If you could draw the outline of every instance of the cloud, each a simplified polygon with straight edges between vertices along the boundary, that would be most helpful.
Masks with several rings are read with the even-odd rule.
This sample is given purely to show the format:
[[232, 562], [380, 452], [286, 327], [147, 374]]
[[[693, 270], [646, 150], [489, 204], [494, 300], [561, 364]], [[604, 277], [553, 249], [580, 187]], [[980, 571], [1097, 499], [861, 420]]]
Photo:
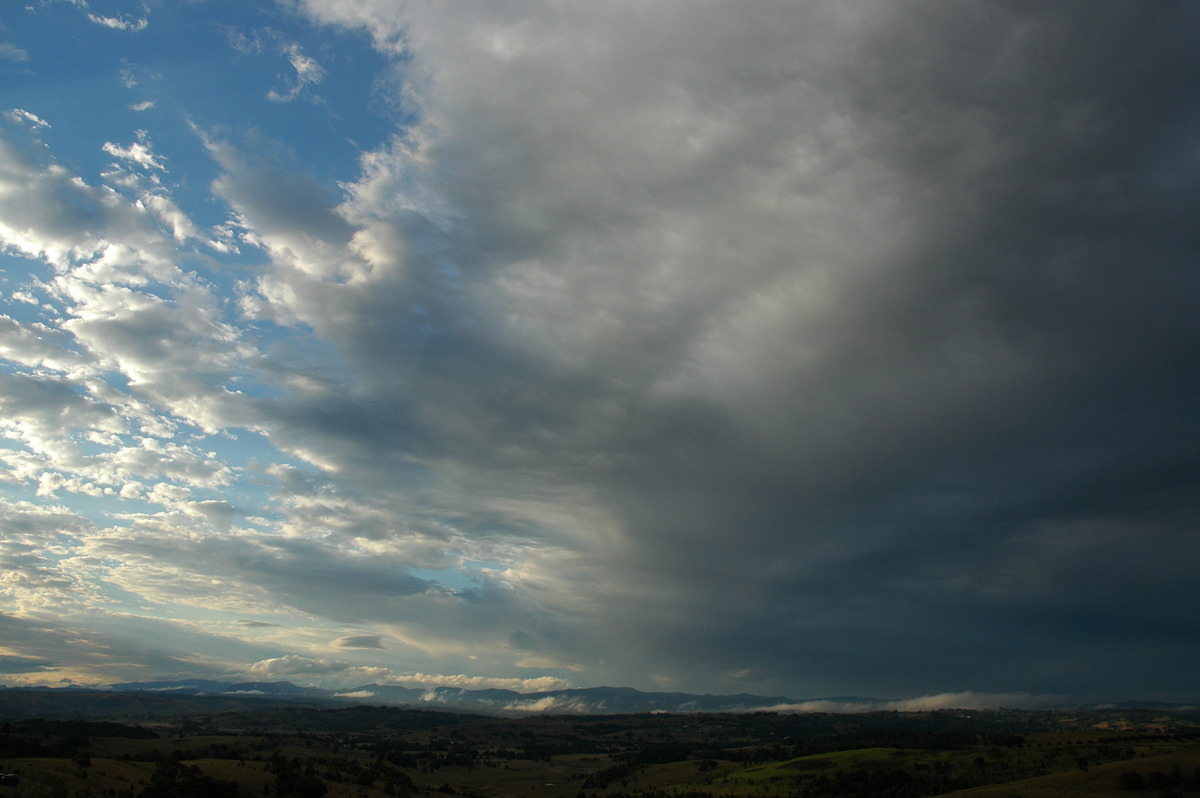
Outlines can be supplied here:
[[[179, 248], [200, 235], [160, 186], [147, 186], [118, 168], [103, 176], [114, 185], [90, 185], [58, 164], [36, 138], [24, 142], [14, 133], [0, 143], [11, 156], [0, 180], [21, 195], [1, 210], [0, 235], [9, 250], [50, 263], [56, 272], [49, 282], [34, 279], [20, 295], [42, 305], [42, 320], [24, 322], [7, 315], [0, 323], [0, 349], [12, 368], [4, 373], [8, 434], [24, 446], [29, 456], [8, 455], [13, 478], [36, 481], [45, 496], [65, 491], [96, 496], [163, 496], [169, 487], [148, 488], [145, 480], [168, 478], [192, 487], [228, 484], [229, 468], [189, 444], [160, 441], [174, 434], [181, 419], [214, 430], [225, 423], [212, 414], [238, 403], [226, 389], [237, 351], [213, 352], [206, 369], [202, 354], [220, 323], [209, 290], [174, 265]], [[133, 164], [158, 171], [164, 165], [143, 133], [128, 149], [109, 144], [107, 152]], [[50, 128], [45, 121], [19, 109], [6, 115], [35, 136]], [[133, 389], [127, 392], [100, 377], [107, 371], [125, 375]], [[233, 328], [226, 325], [224, 337], [228, 345]], [[156, 292], [140, 290], [153, 282]]]
[[7, 42], [0, 42], [0, 59], [16, 62], [26, 62], [30, 60], [28, 52], [14, 44]]
[[145, 131], [139, 131], [139, 139], [125, 149], [111, 142], [106, 142], [103, 146], [104, 151], [116, 157], [146, 168], [162, 171], [166, 168], [162, 161], [161, 157], [154, 154], [146, 137]]
[[343, 662], [323, 660], [302, 657], [294, 655], [289, 655], [282, 657], [272, 658], [253, 663], [248, 669], [253, 673], [275, 676], [291, 674], [317, 672], [342, 671], [352, 668], [350, 664]]
[[45, 128], [49, 127], [48, 123], [36, 115], [23, 109], [11, 109], [5, 113], [5, 116], [16, 122], [25, 124], [32, 128]]
[[[403, 38], [422, 123], [405, 149], [380, 148], [342, 211], [351, 225], [387, 219], [405, 243], [405, 269], [363, 295], [279, 269], [259, 283], [265, 306], [310, 323], [351, 358], [361, 392], [387, 398], [389, 442], [438, 467], [441, 506], [457, 506], [459, 527], [486, 539], [484, 518], [538, 542], [505, 579], [523, 596], [548, 596], [632, 663], [693, 652], [697, 671], [764, 662], [774, 672], [822, 671], [833, 683], [923, 679], [924, 656], [900, 656], [893, 677], [875, 673], [866, 651], [898, 651], [909, 634], [943, 657], [937, 673], [1004, 689], [1004, 671], [1024, 662], [1029, 683], [1054, 692], [1065, 684], [1032, 662], [1074, 621], [1027, 624], [1014, 594], [971, 589], [996, 577], [998, 548], [1023, 549], [1031, 516], [1096, 520], [1099, 485], [1122, 480], [1127, 504], [1108, 519], [1127, 531], [1163, 511], [1186, 527], [1195, 467], [1168, 430], [1193, 426], [1179, 400], [1196, 356], [1183, 304], [1146, 319], [1135, 307], [1197, 287], [1182, 269], [1190, 235], [1168, 221], [1165, 237], [1141, 238], [1135, 218], [1175, 219], [1194, 192], [1157, 182], [1168, 161], [1191, 174], [1185, 142], [1194, 120], [1176, 101], [1125, 107], [1115, 97], [1190, 57], [1159, 19], [1125, 10], [906, 7], [878, 14], [857, 3], [768, 9], [733, 19], [717, 10], [657, 4], [631, 31], [623, 14], [591, 6], [551, 15], [496, 4], [457, 14], [312, 2], [305, 7], [321, 21], [366, 28], [380, 45]], [[1147, 433], [1166, 447], [1160, 465], [1178, 479], [1167, 506], [1120, 456]], [[341, 474], [369, 480], [373, 442], [324, 449]], [[1182, 590], [1163, 558], [1144, 548], [1130, 572], [1143, 587], [1160, 575]], [[1078, 556], [1119, 567], [1108, 538], [1084, 534]], [[1134, 74], [1102, 67], [1113, 48], [1143, 54]], [[1051, 607], [1088, 583], [1078, 571], [1042, 595]], [[989, 653], [960, 656], [939, 629], [960, 630]], [[561, 645], [563, 662], [593, 662], [583, 635]], [[1134, 393], [1169, 413], [1162, 426], [1132, 410]], [[1045, 81], [1047, 53], [1065, 54], [1061, 80]], [[421, 187], [386, 205], [376, 185]], [[368, 427], [375, 416], [355, 399], [346, 403]], [[1079, 13], [1100, 38], [1079, 37]], [[1093, 623], [1095, 653], [1111, 650]], [[1182, 84], [1172, 77], [1163, 91], [1181, 99]]]
[[290, 85], [282, 92], [273, 89], [268, 92], [267, 97], [271, 102], [284, 103], [294, 100], [307, 90], [311, 86], [321, 83], [326, 73], [324, 68], [314, 59], [304, 54], [299, 44], [291, 43], [283, 47], [283, 53], [287, 58], [295, 73], [294, 78], [290, 81]]
[[384, 648], [382, 636], [378, 635], [347, 635], [333, 641], [332, 645], [338, 648], [353, 648], [357, 649], [366, 648], [375, 648], [380, 649]]
[[19, 674], [39, 672], [47, 670], [56, 663], [48, 661], [40, 661], [35, 659], [5, 655], [0, 655], [0, 673], [11, 674]]
[[347, 687], [386, 681], [392, 672], [386, 668], [357, 666], [342, 661], [311, 658], [294, 655], [284, 656], [261, 660], [248, 666], [246, 672], [253, 679], [278, 680], [292, 679], [300, 677], [326, 684], [332, 683]]
[[[274, 679], [301, 676], [314, 679], [333, 678], [341, 684], [356, 685], [374, 682], [416, 688], [433, 688], [444, 687], [473, 690], [500, 689], [529, 692], [569, 688], [573, 686], [568, 681], [548, 676], [529, 678], [468, 676], [463, 674], [396, 673], [386, 668], [356, 666], [344, 661], [288, 655], [259, 661], [248, 666], [247, 671], [252, 677]], [[428, 700], [436, 701], [436, 694], [432, 694]]]
[[[0, 627], [8, 655], [43, 663], [42, 668], [31, 672], [6, 674], [4, 681], [11, 685], [33, 685], [63, 682], [92, 686], [103, 685], [149, 676], [165, 678], [220, 678], [228, 674], [229, 664], [222, 661], [222, 655], [229, 654], [242, 661], [263, 655], [260, 647], [212, 634], [191, 624], [126, 613], [110, 614], [103, 611], [81, 612], [77, 601], [50, 607], [49, 612], [30, 612], [27, 607], [15, 608], [23, 617], [0, 613]], [[190, 653], [194, 646], [209, 653], [203, 655]], [[83, 585], [85, 598], [91, 592]]]
[[603, 704], [597, 705], [580, 698], [573, 698], [565, 696], [547, 696], [531, 701], [511, 701], [502, 708], [508, 711], [536, 713], [575, 714], [592, 714], [603, 711]]
[[393, 676], [392, 682], [407, 687], [448, 687], [473, 690], [498, 689], [527, 693], [561, 689], [569, 689], [574, 686], [568, 681], [557, 677], [547, 676], [527, 678], [474, 676], [462, 674], [434, 674], [412, 673]]
[[[10, 612], [24, 613], [35, 616], [47, 612], [54, 616], [70, 612], [69, 608], [79, 602], [95, 596], [95, 589], [58, 565], [60, 559], [71, 552], [93, 527], [91, 523], [61, 506], [41, 506], [28, 502], [10, 502], [0, 506], [0, 519], [6, 531], [4, 540], [0, 542], [0, 570], [5, 574], [0, 584], [0, 591]], [[15, 632], [5, 644], [10, 653], [21, 651], [16, 642], [20, 635]], [[25, 652], [22, 656], [44, 657], [51, 656], [46, 650]], [[55, 545], [46, 551], [46, 540], [55, 540]]]
[[[1197, 10], [1067, 2], [1050, 6], [821, 2], [740, 9], [662, 1], [649, 6], [474, 3], [456, 7], [308, 0], [274, 32], [245, 17], [197, 17], [228, 33], [211, 68], [227, 78], [265, 52], [289, 60], [270, 96], [295, 101], [327, 83], [340, 93], [366, 63], [387, 119], [345, 126], [328, 101], [264, 107], [261, 81], [225, 110], [182, 97], [188, 130], [139, 115], [153, 130], [88, 139], [72, 114], [10, 110], [0, 121], [0, 240], [14, 264], [0, 330], [4, 485], [71, 522], [61, 542], [29, 506], [17, 513], [45, 534], [12, 541], [13, 594], [30, 617], [79, 603], [78, 618], [109, 606], [190, 618], [222, 654], [203, 669], [250, 661], [259, 677], [363, 682], [543, 678], [794, 695], [919, 695], [912, 707], [1066, 694], [1186, 691], [1195, 654], [1195, 593], [1196, 431], [1195, 102]], [[264, 651], [235, 617], [278, 622]], [[182, 668], [197, 647], [184, 656], [143, 653], [156, 669]], [[101, 507], [92, 523], [58, 505]], [[26, 655], [63, 663], [58, 646]]]
[[41, 323], [25, 325], [6, 315], [0, 315], [0, 354], [9, 361], [28, 367], [37, 367], [69, 375], [79, 375], [86, 372], [86, 359], [71, 349], [59, 330]]
[[87, 18], [95, 24], [111, 29], [116, 30], [136, 32], [144, 30], [148, 27], [149, 22], [148, 18], [131, 19], [127, 17], [108, 17], [92, 13], [88, 13]]
[[224, 172], [214, 184], [214, 190], [235, 208], [255, 234], [271, 251], [281, 266], [292, 266], [304, 274], [326, 279], [335, 278], [347, 255], [343, 250], [354, 231], [334, 209], [323, 187], [301, 174], [289, 172], [275, 163], [270, 145], [263, 143], [260, 152], [240, 150], [232, 144], [209, 135], [201, 134], [209, 151]]
[[1067, 697], [1059, 695], [1033, 695], [1021, 693], [997, 694], [974, 693], [969, 692], [935, 694], [913, 698], [882, 701], [863, 701], [832, 699], [808, 701], [771, 707], [769, 711], [807, 713], [858, 713], [884, 711], [921, 712], [954, 709], [989, 710], [1000, 709], [1033, 709], [1060, 706], [1068, 702]]
[[[55, 161], [38, 137], [50, 125], [30, 112], [15, 110], [5, 116], [25, 129], [27, 141], [14, 134], [0, 136], [0, 152], [4, 157], [4, 168], [0, 170], [0, 185], [6, 189], [0, 208], [0, 239], [6, 247], [31, 259], [45, 260], [65, 272], [77, 267], [75, 275], [94, 282], [140, 284], [152, 281], [178, 285], [181, 272], [173, 262], [178, 252], [160, 230], [161, 215], [153, 210], [163, 202], [161, 193], [141, 187], [134, 181], [117, 181], [120, 189], [132, 188], [139, 195], [130, 200], [110, 186], [91, 185]], [[155, 160], [143, 142], [141, 150], [131, 146], [127, 154]]]

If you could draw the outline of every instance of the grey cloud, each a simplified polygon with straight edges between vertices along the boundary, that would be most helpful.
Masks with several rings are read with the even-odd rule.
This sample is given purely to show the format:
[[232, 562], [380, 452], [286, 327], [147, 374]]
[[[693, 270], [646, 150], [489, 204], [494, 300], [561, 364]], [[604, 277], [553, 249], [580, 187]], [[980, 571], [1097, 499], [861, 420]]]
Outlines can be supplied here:
[[6, 655], [0, 655], [0, 673], [7, 673], [16, 674], [37, 672], [46, 670], [56, 664], [50, 661], [42, 661], [29, 658]]
[[[252, 415], [250, 408], [224, 387], [236, 377], [239, 353], [234, 328], [225, 322], [208, 288], [176, 266], [181, 247], [190, 248], [197, 230], [163, 191], [118, 183], [117, 188], [92, 186], [63, 167], [35, 140], [16, 145], [19, 135], [5, 135], [0, 180], [9, 186], [6, 196], [21, 196], [21, 202], [0, 204], [0, 237], [18, 253], [48, 261], [58, 272], [52, 283], [36, 285], [65, 316], [57, 318], [48, 304], [44, 309], [45, 324], [8, 325], [6, 349], [13, 360], [91, 375], [96, 367], [120, 370], [130, 380], [133, 393], [141, 393], [163, 409], [211, 430], [224, 423], [246, 423]], [[150, 283], [171, 297], [163, 300], [153, 292], [134, 289]], [[87, 392], [102, 390], [94, 384]], [[63, 350], [51, 352], [55, 343]]]
[[[0, 371], [0, 426], [10, 438], [21, 441], [44, 475], [60, 471], [70, 474], [90, 468], [90, 461], [73, 437], [73, 433], [91, 431], [103, 434], [112, 434], [124, 431], [125, 425], [113, 409], [83, 394], [83, 386], [78, 382], [52, 378], [30, 376]], [[36, 477], [35, 473], [17, 473], [18, 478]]]
[[[297, 256], [304, 254], [305, 245], [324, 242], [334, 245], [346, 245], [353, 230], [332, 209], [333, 204], [326, 190], [310, 179], [282, 168], [267, 154], [259, 154], [254, 150], [270, 150], [270, 144], [251, 139], [247, 152], [239, 151], [226, 142], [213, 138], [208, 138], [209, 150], [226, 171], [214, 186], [215, 190], [245, 214], [257, 233], [270, 237], [278, 237], [289, 244], [294, 242]], [[307, 243], [303, 237], [312, 237]]]
[[[107, 579], [150, 600], [208, 606], [253, 608], [262, 613], [280, 605], [341, 622], [367, 621], [382, 622], [406, 620], [439, 610], [436, 600], [421, 597], [428, 591], [445, 593], [436, 583], [410, 575], [399, 562], [377, 560], [320, 541], [297, 538], [258, 538], [243, 534], [219, 537], [193, 534], [186, 524], [168, 516], [142, 518], [132, 530], [88, 539], [86, 555], [116, 564], [104, 568]], [[447, 594], [446, 601], [457, 602]]]
[[83, 366], [83, 360], [78, 353], [64, 346], [65, 342], [60, 331], [43, 324], [24, 325], [8, 316], [0, 316], [0, 353], [9, 360], [27, 366], [42, 366], [53, 371], [65, 371]]
[[[348, 6], [311, 0], [302, 7], [319, 21], [367, 28], [401, 77], [409, 127], [360, 159], [362, 174], [334, 194], [294, 167], [266, 135], [200, 134], [221, 173], [212, 186], [267, 261], [237, 284], [244, 318], [231, 317], [210, 288], [170, 269], [162, 232], [66, 173], [35, 143], [0, 152], [0, 178], [29, 201], [0, 211], [22, 253], [96, 250], [119, 238], [143, 260], [63, 275], [53, 289], [86, 356], [135, 378], [129, 394], [209, 433], [238, 425], [260, 430], [285, 456], [247, 467], [272, 494], [265, 508], [213, 494], [88, 538], [79, 565], [106, 561], [113, 584], [165, 602], [206, 603], [218, 581], [232, 611], [252, 617], [279, 606], [328, 624], [307, 645], [329, 641], [368, 660], [383, 643], [432, 671], [580, 668], [587, 681], [645, 686], [651, 674], [685, 688], [794, 694], [1178, 694], [1190, 689], [1198, 604], [1185, 566], [1196, 558], [1198, 332], [1196, 106], [1198, 11], [1188, 4], [855, 2], [547, 6], [485, 2], [449, 10], [372, 0]], [[108, 456], [112, 467], [211, 490], [237, 478], [197, 446], [173, 443], [171, 462], [127, 440]], [[43, 374], [4, 376], [8, 401], [44, 427], [57, 407], [80, 419], [107, 406]], [[252, 660], [263, 675], [341, 673], [354, 666], [272, 652]], [[11, 324], [0, 329], [25, 368], [55, 368], [45, 345]], [[455, 589], [413, 574], [461, 565], [475, 583]], [[269, 389], [249, 397], [225, 389], [243, 376]], [[170, 284], [172, 300], [138, 284], [134, 277]]]
[[54, 243], [89, 251], [97, 245], [97, 237], [102, 227], [103, 210], [100, 196], [91, 187], [79, 185], [71, 180], [71, 175], [64, 169], [53, 166], [43, 171], [34, 156], [16, 147], [5, 138], [0, 138], [0, 183], [6, 186], [5, 200], [0, 203], [0, 216], [9, 230], [20, 238], [5, 241], [11, 246], [20, 246], [36, 256], [45, 250], [40, 237], [52, 238]]
[[339, 648], [350, 648], [354, 649], [373, 648], [382, 649], [384, 647], [381, 635], [347, 635], [333, 641], [332, 645]]
[[93, 401], [77, 392], [78, 384], [67, 380], [51, 378], [42, 378], [0, 371], [0, 399], [3, 403], [4, 414], [9, 420], [23, 419], [47, 431], [60, 429], [63, 416], [70, 416], [79, 426], [122, 427], [111, 409]]
[[[589, 561], [614, 576], [593, 586], [595, 634], [706, 680], [739, 664], [729, 650], [768, 662], [775, 679], [849, 689], [835, 674], [867, 679], [879, 658], [915, 639], [940, 655], [968, 640], [996, 664], [990, 669], [968, 650], [946, 654], [941, 673], [1003, 691], [1005, 678], [1042, 680], [1054, 661], [1072, 667], [1138, 639], [1158, 603], [1131, 601], [1106, 625], [1105, 586], [1124, 572], [1123, 594], [1189, 592], [1168, 564], [1190, 549], [1186, 532], [1195, 515], [1195, 395], [1194, 226], [1186, 222], [1199, 195], [1187, 144], [1198, 123], [1186, 87], [1199, 64], [1188, 41], [1194, 10], [1120, 6], [914, 3], [880, 9], [770, 6], [731, 19], [717, 10], [657, 7], [635, 31], [601, 9], [542, 16], [503, 6], [452, 19], [414, 14], [415, 69], [429, 82], [424, 109], [438, 118], [420, 179], [438, 187], [441, 202], [427, 205], [436, 228], [407, 227], [411, 252], [436, 251], [456, 268], [426, 315], [406, 315], [342, 293], [370, 323], [329, 331], [361, 368], [360, 391], [397, 374], [387, 406], [356, 398], [345, 408], [424, 462], [452, 462], [463, 493], [433, 497], [486, 517], [486, 496], [547, 501], [581, 493], [621, 531], [611, 543], [592, 537]], [[1065, 568], [1046, 544], [1058, 524], [1084, 528], [1069, 556], [1088, 566]], [[1182, 653], [1193, 613], [1177, 601], [1160, 641]], [[878, 685], [918, 683], [929, 662], [900, 656]], [[1004, 584], [1008, 572], [1042, 573], [1035, 600]], [[542, 539], [571, 550], [589, 537], [550, 526]], [[373, 450], [370, 443], [340, 436], [344, 465]], [[1075, 677], [1080, 690], [1120, 684], [1099, 670]], [[1157, 546], [1136, 546], [1148, 523], [1168, 531]], [[1031, 619], [1020, 607], [1080, 606]], [[481, 43], [508, 36], [504, 55]], [[407, 278], [433, 264], [412, 257]]]
[[[159, 226], [182, 220], [179, 213], [162, 194], [137, 185], [118, 187], [136, 194], [131, 199], [109, 186], [94, 186], [56, 161], [39, 137], [49, 125], [35, 115], [19, 109], [4, 115], [12, 123], [0, 128], [0, 187], [6, 189], [0, 203], [0, 237], [6, 246], [28, 258], [44, 260], [64, 271], [78, 265], [77, 273], [102, 282], [142, 284], [150, 280], [173, 286], [182, 274], [174, 262], [177, 255], [175, 238], [167, 239]], [[184, 229], [177, 226], [172, 233], [184, 233]]]
[[[263, 648], [233, 640], [223, 635], [207, 635], [194, 628], [143, 616], [107, 615], [102, 612], [85, 615], [62, 611], [50, 617], [26, 618], [0, 613], [0, 630], [7, 646], [18, 657], [42, 662], [46, 672], [67, 681], [88, 684], [103, 684], [124, 681], [134, 672], [161, 674], [165, 678], [180, 676], [218, 678], [227, 674], [225, 667], [208, 663], [230, 654], [235, 661], [251, 661], [268, 655]], [[205, 651], [205, 661], [198, 661], [195, 652]]]
[[[114, 406], [98, 398], [94, 381], [31, 376], [0, 371], [0, 409], [4, 410], [0, 428], [6, 429], [11, 438], [22, 441], [29, 455], [29, 462], [13, 471], [13, 478], [42, 480], [42, 488], [51, 492], [61, 487], [74, 492], [111, 493], [136, 480], [168, 479], [192, 486], [225, 485], [231, 473], [227, 465], [190, 446], [145, 437], [137, 445], [126, 445], [122, 437], [133, 431], [121, 398], [109, 394], [105, 397], [122, 403]], [[93, 451], [86, 453], [79, 439], [89, 439]], [[202, 511], [216, 507], [202, 503], [196, 506]]]
[[235, 516], [241, 512], [238, 508], [225, 501], [204, 501], [191, 503], [191, 507], [204, 517], [220, 531], [228, 531]]

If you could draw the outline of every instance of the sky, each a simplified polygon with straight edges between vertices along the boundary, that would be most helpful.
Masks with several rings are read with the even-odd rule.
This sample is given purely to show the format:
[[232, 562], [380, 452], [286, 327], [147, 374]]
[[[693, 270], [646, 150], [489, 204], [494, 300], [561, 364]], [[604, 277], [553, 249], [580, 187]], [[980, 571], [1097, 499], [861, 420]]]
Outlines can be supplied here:
[[164, 679], [283, 680], [335, 688], [382, 683], [538, 690], [609, 685], [668, 691], [920, 699], [944, 695], [1200, 700], [1200, 310], [1200, 5], [1186, 2], [941, 0], [559, 2], [350, 0], [23, 0], [0, 8], [0, 684], [64, 686]]

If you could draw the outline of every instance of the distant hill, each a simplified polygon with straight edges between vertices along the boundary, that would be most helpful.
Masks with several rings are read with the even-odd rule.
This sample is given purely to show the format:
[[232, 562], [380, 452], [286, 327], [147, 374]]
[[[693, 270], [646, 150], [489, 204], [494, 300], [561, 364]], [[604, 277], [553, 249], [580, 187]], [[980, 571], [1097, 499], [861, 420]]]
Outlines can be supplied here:
[[610, 714], [652, 712], [721, 712], [763, 710], [795, 702], [785, 696], [727, 695], [651, 692], [621, 687], [579, 688], [527, 693], [501, 689], [466, 689], [453, 687], [411, 688], [394, 685], [367, 684], [345, 690], [331, 690], [298, 686], [290, 682], [258, 682], [232, 683], [191, 679], [179, 681], [134, 682], [111, 685], [110, 691], [120, 693], [151, 693], [160, 695], [226, 697], [258, 697], [284, 699], [326, 700], [344, 703], [364, 703], [441, 709], [445, 708], [507, 715], [535, 713], [564, 714]]
[[[413, 688], [394, 685], [367, 684], [343, 690], [303, 687], [287, 681], [267, 682], [230, 682], [190, 679], [120, 683], [96, 690], [77, 688], [0, 688], [0, 715], [60, 715], [71, 703], [69, 695], [90, 696], [76, 717], [138, 713], [150, 716], [162, 716], [226, 711], [251, 706], [261, 708], [270, 703], [322, 706], [378, 705], [508, 716], [539, 714], [570, 715], [628, 714], [653, 712], [672, 713], [725, 713], [781, 710], [805, 704], [835, 713], [840, 705], [858, 712], [891, 709], [892, 702], [881, 699], [845, 696], [798, 700], [783, 696], [693, 694], [677, 692], [647, 692], [625, 687], [578, 688], [526, 693], [500, 689], [467, 689], [452, 687]], [[1161, 702], [1126, 702], [1113, 708], [1169, 709], [1182, 707]]]
[[341, 690], [305, 687], [289, 682], [227, 682], [197, 679], [118, 683], [96, 690], [76, 687], [0, 688], [0, 715], [71, 714], [63, 708], [73, 704], [69, 696], [87, 697], [88, 709], [77, 712], [91, 716], [93, 707], [102, 714], [111, 709], [110, 715], [140, 712], [147, 715], [168, 715], [222, 711], [243, 706], [248, 701], [259, 707], [264, 702], [305, 703], [323, 705], [365, 704], [486, 713], [495, 715], [562, 714], [588, 715], [657, 712], [675, 713], [760, 711], [795, 703], [790, 698], [779, 696], [689, 694], [676, 692], [645, 692], [625, 687], [595, 687], [524, 693], [501, 689], [466, 689], [454, 687], [412, 688], [393, 685], [368, 684]]
[[190, 694], [186, 692], [124, 692], [62, 688], [49, 689], [9, 688], [0, 690], [0, 722], [32, 717], [69, 719], [104, 718], [124, 718], [137, 719], [172, 718], [191, 715], [207, 715], [238, 710], [294, 707], [300, 702], [326, 706], [332, 705], [327, 701], [304, 701], [298, 698], [278, 698]]

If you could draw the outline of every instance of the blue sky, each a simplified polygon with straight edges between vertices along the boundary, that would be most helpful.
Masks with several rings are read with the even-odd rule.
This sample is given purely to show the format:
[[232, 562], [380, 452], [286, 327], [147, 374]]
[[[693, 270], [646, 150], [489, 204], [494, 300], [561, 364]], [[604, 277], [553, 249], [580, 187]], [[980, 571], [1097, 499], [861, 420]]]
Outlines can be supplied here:
[[283, 679], [340, 688], [375, 683], [539, 688], [594, 685], [789, 696], [986, 697], [1195, 698], [1198, 458], [1196, 269], [1198, 12], [1188, 4], [1060, 3], [1046, 8], [997, 3], [471, 3], [32, 0], [0, 10], [0, 675], [3, 684], [94, 684], [177, 677]]

